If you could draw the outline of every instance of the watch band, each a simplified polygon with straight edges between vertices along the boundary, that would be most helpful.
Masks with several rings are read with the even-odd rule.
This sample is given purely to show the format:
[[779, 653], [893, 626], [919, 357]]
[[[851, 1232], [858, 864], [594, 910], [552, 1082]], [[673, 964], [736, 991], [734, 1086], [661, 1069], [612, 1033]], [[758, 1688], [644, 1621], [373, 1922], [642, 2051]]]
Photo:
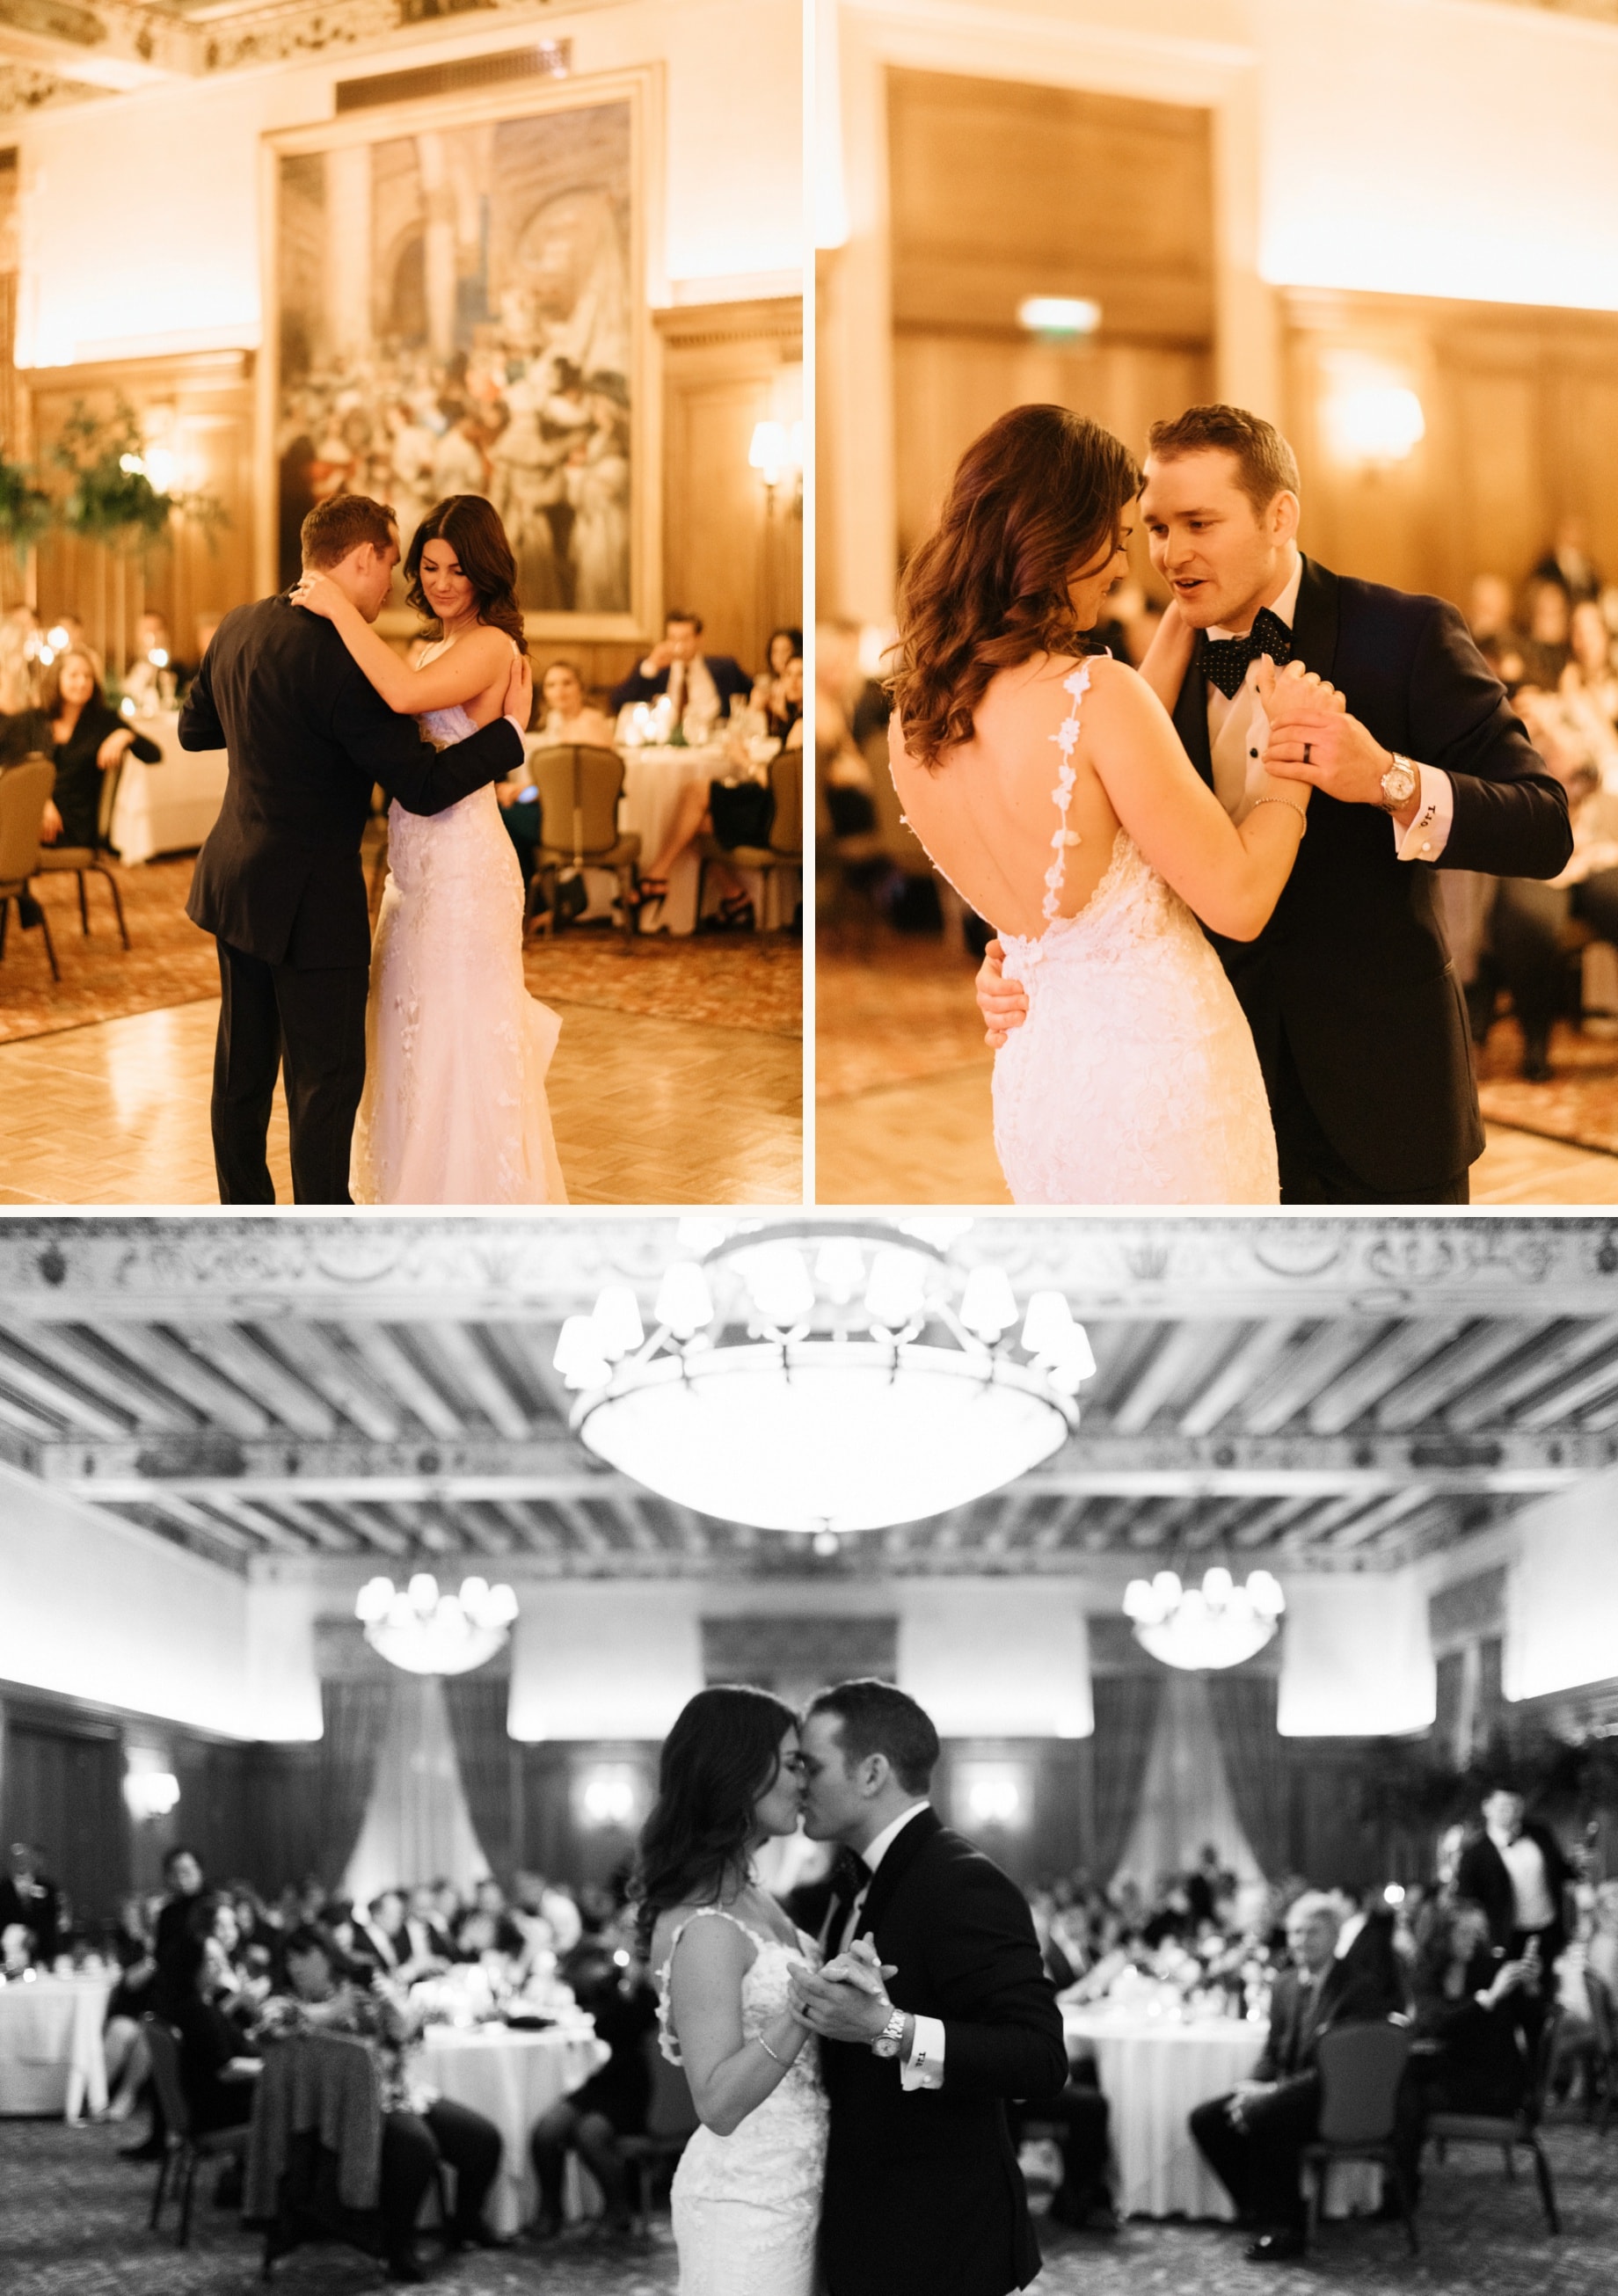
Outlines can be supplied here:
[[[1382, 777], [1379, 786], [1379, 800], [1384, 809], [1392, 815], [1419, 791], [1421, 784], [1420, 771], [1415, 761], [1399, 752], [1392, 752], [1392, 765]], [[1401, 796], [1391, 797], [1387, 789], [1387, 782], [1395, 775], [1409, 776], [1409, 785]]]
[[871, 2045], [874, 2054], [885, 2059], [898, 2055], [903, 2041], [906, 2013], [897, 2008], [893, 2008], [885, 2026]]

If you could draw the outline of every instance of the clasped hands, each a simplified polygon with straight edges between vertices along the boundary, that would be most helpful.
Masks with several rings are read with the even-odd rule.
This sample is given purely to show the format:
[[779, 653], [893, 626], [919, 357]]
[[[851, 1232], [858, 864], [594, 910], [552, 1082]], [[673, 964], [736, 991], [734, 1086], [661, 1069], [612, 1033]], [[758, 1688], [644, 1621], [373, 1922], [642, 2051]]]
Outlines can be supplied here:
[[817, 1973], [794, 1971], [790, 1977], [790, 2008], [799, 2022], [825, 2039], [868, 2044], [881, 2035], [893, 2013], [884, 1981], [896, 1972], [897, 1964], [882, 1964], [869, 1938], [861, 1937]]
[[1269, 720], [1269, 737], [1262, 761], [1268, 772], [1280, 778], [1305, 782], [1341, 802], [1380, 805], [1382, 779], [1393, 758], [1347, 709], [1344, 695], [1294, 661], [1277, 676], [1267, 659], [1260, 663], [1256, 685]]

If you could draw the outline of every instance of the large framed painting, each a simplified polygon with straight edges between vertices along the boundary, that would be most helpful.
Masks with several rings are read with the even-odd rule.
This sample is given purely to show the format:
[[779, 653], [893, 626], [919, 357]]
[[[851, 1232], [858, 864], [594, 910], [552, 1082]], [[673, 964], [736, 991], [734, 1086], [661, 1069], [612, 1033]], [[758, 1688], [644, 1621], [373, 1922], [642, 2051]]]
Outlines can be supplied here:
[[[520, 595], [531, 636], [621, 639], [653, 627], [659, 484], [645, 249], [658, 242], [647, 209], [658, 71], [649, 70], [404, 102], [266, 138], [266, 347], [260, 370], [259, 573], [264, 592], [297, 578], [300, 521], [316, 502], [343, 490], [367, 494], [397, 508], [404, 548], [431, 504], [453, 493], [481, 494], [499, 511], [517, 561]], [[399, 588], [382, 628], [414, 627]]]

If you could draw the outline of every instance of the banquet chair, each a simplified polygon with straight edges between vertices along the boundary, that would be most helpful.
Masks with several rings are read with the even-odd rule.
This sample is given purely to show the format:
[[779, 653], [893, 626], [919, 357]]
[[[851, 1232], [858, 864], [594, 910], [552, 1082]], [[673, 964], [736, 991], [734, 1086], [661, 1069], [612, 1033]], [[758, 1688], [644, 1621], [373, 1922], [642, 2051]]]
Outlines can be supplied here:
[[1311, 2242], [1318, 2235], [1326, 2179], [1332, 2164], [1340, 2161], [1376, 2162], [1392, 2177], [1412, 2254], [1419, 2250], [1414, 2208], [1394, 2144], [1395, 2103], [1414, 2038], [1408, 2024], [1384, 2021], [1348, 2023], [1323, 2033], [1317, 2048], [1322, 2088], [1317, 2138], [1303, 2148], [1302, 2161], [1309, 2185], [1309, 2235]]
[[640, 836], [619, 832], [618, 813], [625, 776], [624, 762], [614, 750], [581, 743], [551, 745], [535, 751], [528, 762], [530, 777], [538, 793], [543, 825], [524, 914], [525, 931], [542, 890], [549, 896], [547, 920], [551, 930], [557, 930], [556, 881], [562, 870], [592, 867], [612, 872], [618, 878], [622, 929], [628, 947], [634, 946], [633, 869], [640, 853]]
[[662, 2055], [656, 2033], [646, 2036], [644, 2046], [650, 2065], [652, 2087], [645, 2134], [620, 2137], [619, 2149], [628, 2171], [634, 2227], [643, 2234], [648, 2228], [651, 2173], [665, 2167], [670, 2176], [699, 2122], [685, 2072]]
[[1515, 2177], [1515, 2150], [1522, 2146], [1532, 2154], [1540, 2193], [1550, 2232], [1557, 2234], [1561, 2230], [1550, 2166], [1540, 2133], [1563, 2015], [1560, 2007], [1553, 2007], [1547, 2015], [1540, 2036], [1532, 2081], [1516, 2113], [1513, 2116], [1433, 2112], [1426, 2117], [1425, 2136], [1435, 2143], [1441, 2162], [1450, 2143], [1475, 2143], [1498, 2146], [1503, 2154], [1507, 2178]]
[[802, 819], [802, 750], [782, 749], [769, 763], [769, 784], [774, 802], [772, 821], [768, 841], [764, 845], [726, 848], [710, 834], [700, 839], [696, 912], [699, 923], [702, 914], [706, 873], [710, 864], [718, 862], [738, 869], [760, 873], [764, 876], [767, 900], [770, 880], [785, 872], [801, 873], [803, 850]]
[[102, 774], [97, 812], [97, 844], [94, 847], [42, 846], [37, 867], [41, 873], [72, 871], [77, 876], [82, 933], [88, 938], [86, 878], [90, 873], [103, 878], [109, 888], [124, 950], [131, 949], [118, 882], [104, 860], [123, 767], [121, 763]]
[[1601, 2089], [1597, 2134], [1604, 2138], [1612, 2114], [1618, 2081], [1618, 2015], [1615, 2012], [1613, 1991], [1597, 1971], [1586, 1969], [1585, 1983], [1593, 2030], [1593, 2063], [1601, 2070]]
[[[148, 2225], [155, 2231], [163, 2202], [171, 2189], [177, 2193], [181, 2208], [177, 2245], [184, 2249], [188, 2243], [194, 2180], [200, 2161], [231, 2158], [244, 2161], [249, 2137], [248, 2124], [211, 2131], [195, 2131], [180, 2073], [178, 2038], [173, 2028], [164, 2020], [148, 2012], [141, 2021], [150, 2053], [152, 2075], [166, 2123], [166, 2148], [160, 2162]], [[171, 2169], [176, 2180], [169, 2185]]]
[[[54, 785], [55, 767], [49, 759], [36, 757], [0, 772], [0, 958], [4, 957], [10, 903], [17, 902], [21, 925], [22, 898], [29, 893], [30, 877], [39, 870], [41, 851], [39, 832], [45, 807]], [[41, 910], [41, 928], [53, 980], [62, 979], [47, 917]]]

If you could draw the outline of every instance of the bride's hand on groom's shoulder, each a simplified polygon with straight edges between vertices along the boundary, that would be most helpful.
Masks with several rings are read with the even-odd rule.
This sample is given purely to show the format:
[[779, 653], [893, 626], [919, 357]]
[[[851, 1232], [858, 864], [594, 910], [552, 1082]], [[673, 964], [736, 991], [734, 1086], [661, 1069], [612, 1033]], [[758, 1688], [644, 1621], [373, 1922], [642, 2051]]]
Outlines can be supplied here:
[[348, 603], [344, 593], [328, 576], [316, 570], [305, 569], [299, 582], [290, 593], [292, 602], [323, 619], [334, 621], [342, 605]]
[[997, 1051], [1004, 1046], [1011, 1030], [1025, 1022], [1028, 1008], [1026, 991], [1018, 980], [1006, 981], [1003, 975], [1004, 949], [998, 938], [989, 941], [975, 981], [976, 998], [985, 1024], [987, 1043]]

